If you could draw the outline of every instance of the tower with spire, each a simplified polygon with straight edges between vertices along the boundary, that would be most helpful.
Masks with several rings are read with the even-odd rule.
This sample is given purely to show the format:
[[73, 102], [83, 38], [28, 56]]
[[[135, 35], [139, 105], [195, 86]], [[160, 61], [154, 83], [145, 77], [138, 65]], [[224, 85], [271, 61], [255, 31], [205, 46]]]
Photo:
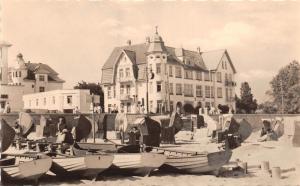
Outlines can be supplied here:
[[152, 94], [151, 96], [150, 94], [149, 100], [155, 100], [160, 97], [161, 102], [156, 104], [158, 104], [158, 108], [157, 108], [159, 111], [164, 109], [168, 105], [169, 99], [167, 95], [168, 93], [168, 85], [167, 78], [168, 80], [167, 67], [167, 55], [168, 53], [163, 40], [161, 36], [160, 36], [158, 32], [158, 28], [156, 25], [156, 30], [151, 41], [150, 42], [146, 54], [147, 63], [148, 67], [155, 75], [153, 79], [151, 79], [149, 83], [153, 86], [156, 86], [156, 91], [157, 89], [156, 95]]

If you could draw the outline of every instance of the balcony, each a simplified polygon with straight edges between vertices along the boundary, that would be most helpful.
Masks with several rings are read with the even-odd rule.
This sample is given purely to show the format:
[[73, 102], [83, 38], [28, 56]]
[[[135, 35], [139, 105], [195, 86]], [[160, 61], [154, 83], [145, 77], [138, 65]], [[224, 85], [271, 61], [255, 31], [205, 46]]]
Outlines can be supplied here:
[[236, 82], [232, 81], [225, 80], [225, 86], [230, 86], [235, 87], [236, 86]]
[[131, 99], [130, 95], [126, 94], [121, 94], [120, 97], [120, 101], [130, 101]]
[[133, 78], [131, 77], [121, 77], [123, 78], [119, 78], [119, 82], [122, 83], [132, 82], [133, 80]]

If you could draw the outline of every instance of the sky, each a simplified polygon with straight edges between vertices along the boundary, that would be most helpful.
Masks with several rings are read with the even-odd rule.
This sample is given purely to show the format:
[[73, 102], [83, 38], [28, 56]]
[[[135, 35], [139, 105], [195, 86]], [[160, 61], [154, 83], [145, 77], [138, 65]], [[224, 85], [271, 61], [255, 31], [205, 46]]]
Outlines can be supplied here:
[[269, 83], [279, 69], [288, 64], [293, 60], [300, 60], [300, 3], [292, 1], [266, 2], [245, 2], [203, 1], [199, 2], [191, 1], [184, 2], [140, 1], [133, 2], [125, 1], [112, 1], [56, 0], [2, 0], [2, 38], [14, 45], [9, 50], [9, 64], [13, 67], [16, 63], [16, 55], [21, 52], [26, 61], [46, 63], [58, 72], [60, 77], [66, 81], [64, 88], [71, 88], [78, 82], [83, 80], [89, 82], [101, 82], [101, 68], [115, 46], [126, 45], [127, 40], [131, 40], [132, 44], [145, 42], [145, 38], [154, 34], [157, 25], [158, 31], [167, 46], [180, 47], [191, 50], [196, 50], [198, 46], [203, 51], [219, 49], [227, 49], [232, 60], [237, 70], [236, 80], [238, 84], [235, 94], [240, 95], [240, 84], [245, 81], [249, 82], [255, 98], [260, 102], [266, 100], [265, 92], [270, 89]]

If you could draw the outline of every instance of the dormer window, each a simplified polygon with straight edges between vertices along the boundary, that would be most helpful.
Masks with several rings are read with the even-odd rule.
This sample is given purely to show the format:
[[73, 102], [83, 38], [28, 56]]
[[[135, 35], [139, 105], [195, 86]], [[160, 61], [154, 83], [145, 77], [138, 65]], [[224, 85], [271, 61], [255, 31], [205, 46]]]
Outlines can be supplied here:
[[163, 55], [162, 58], [165, 59], [167, 57]]
[[150, 59], [153, 59], [153, 56], [151, 54]]
[[157, 54], [156, 58], [160, 58], [159, 54], [158, 56]]

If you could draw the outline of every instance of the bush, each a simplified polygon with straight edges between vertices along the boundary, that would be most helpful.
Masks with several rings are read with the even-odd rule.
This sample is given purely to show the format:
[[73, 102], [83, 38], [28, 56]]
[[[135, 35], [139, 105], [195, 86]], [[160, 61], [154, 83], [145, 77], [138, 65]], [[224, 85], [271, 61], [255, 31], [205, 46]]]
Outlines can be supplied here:
[[219, 104], [218, 107], [218, 108], [221, 112], [221, 114], [228, 114], [229, 112], [229, 106], [227, 105], [223, 105]]

